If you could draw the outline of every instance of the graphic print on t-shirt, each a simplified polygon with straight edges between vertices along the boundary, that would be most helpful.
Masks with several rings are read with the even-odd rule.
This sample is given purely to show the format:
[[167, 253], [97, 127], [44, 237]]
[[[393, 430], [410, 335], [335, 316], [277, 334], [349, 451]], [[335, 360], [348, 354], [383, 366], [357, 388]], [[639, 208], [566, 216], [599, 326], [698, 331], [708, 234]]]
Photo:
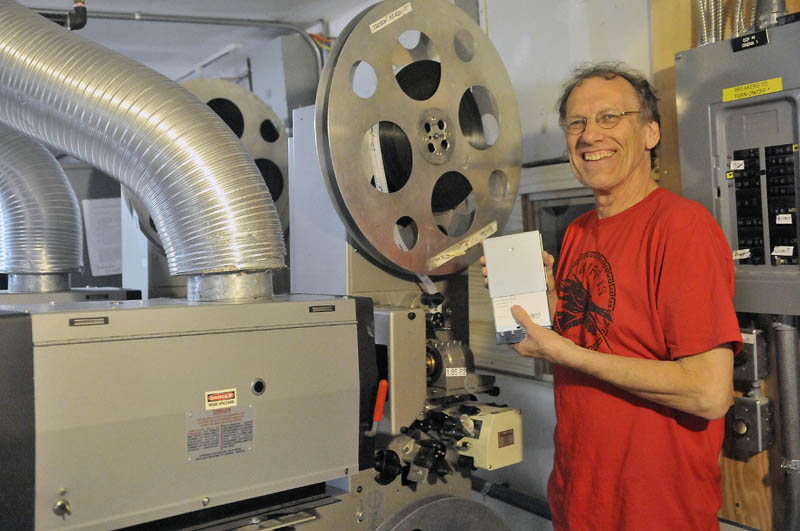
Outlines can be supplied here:
[[606, 337], [613, 321], [613, 312], [616, 301], [616, 290], [612, 269], [605, 256], [595, 250], [581, 254], [571, 267], [568, 275], [559, 286], [559, 296], [560, 302], [556, 316], [556, 327], [562, 334], [573, 327], [581, 327], [581, 345], [596, 351], [603, 342], [608, 345]]

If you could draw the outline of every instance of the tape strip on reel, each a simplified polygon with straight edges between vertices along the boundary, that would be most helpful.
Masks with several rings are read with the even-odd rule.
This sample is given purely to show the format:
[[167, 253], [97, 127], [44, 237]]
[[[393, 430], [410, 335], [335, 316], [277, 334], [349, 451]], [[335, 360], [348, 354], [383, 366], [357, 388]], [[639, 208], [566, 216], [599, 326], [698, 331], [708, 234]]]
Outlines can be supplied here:
[[441, 276], [464, 270], [480, 256], [480, 241], [503, 228], [510, 215], [519, 183], [521, 152], [521, 129], [515, 94], [498, 53], [481, 29], [463, 11], [443, 0], [387, 0], [363, 11], [342, 31], [327, 61], [317, 94], [316, 127], [318, 151], [326, 182], [337, 209], [357, 245], [382, 264], [401, 273]]

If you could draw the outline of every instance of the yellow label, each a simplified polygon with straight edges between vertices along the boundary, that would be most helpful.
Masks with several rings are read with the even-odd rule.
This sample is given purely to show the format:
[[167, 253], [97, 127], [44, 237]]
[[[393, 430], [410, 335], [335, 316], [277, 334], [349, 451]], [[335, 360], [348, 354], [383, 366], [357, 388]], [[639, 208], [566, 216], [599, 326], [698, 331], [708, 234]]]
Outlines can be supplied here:
[[783, 89], [782, 78], [774, 78], [757, 82], [723, 89], [723, 102], [733, 101], [782, 91]]
[[729, 171], [724, 175], [726, 175], [726, 179], [733, 179], [734, 177], [734, 173], [733, 171]]
[[798, 144], [793, 144], [793, 152], [798, 152], [799, 147]]

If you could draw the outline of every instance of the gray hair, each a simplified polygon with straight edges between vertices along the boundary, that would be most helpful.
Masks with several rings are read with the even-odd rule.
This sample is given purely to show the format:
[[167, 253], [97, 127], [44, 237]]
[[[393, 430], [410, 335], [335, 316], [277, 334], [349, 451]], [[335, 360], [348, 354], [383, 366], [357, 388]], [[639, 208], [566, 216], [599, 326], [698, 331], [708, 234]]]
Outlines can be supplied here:
[[[573, 90], [584, 81], [591, 78], [600, 78], [610, 80], [619, 77], [628, 81], [635, 91], [639, 98], [641, 106], [641, 119], [647, 123], [656, 122], [660, 129], [661, 122], [658, 107], [658, 98], [653, 87], [642, 74], [619, 62], [605, 62], [595, 64], [589, 63], [582, 65], [575, 69], [571, 78], [565, 83], [560, 97], [557, 103], [557, 107], [559, 114], [559, 122], [563, 124], [566, 120], [566, 111], [567, 101]], [[656, 149], [660, 143], [660, 139], [658, 144], [650, 150], [651, 164], [655, 164], [656, 156]]]

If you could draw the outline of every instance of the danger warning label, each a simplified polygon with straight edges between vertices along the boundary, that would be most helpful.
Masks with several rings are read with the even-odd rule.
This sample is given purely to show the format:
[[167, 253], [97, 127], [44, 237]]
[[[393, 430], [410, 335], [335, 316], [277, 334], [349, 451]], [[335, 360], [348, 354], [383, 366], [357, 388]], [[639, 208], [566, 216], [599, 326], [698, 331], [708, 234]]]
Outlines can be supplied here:
[[241, 453], [252, 449], [254, 434], [254, 415], [252, 407], [236, 407], [234, 408], [217, 409], [210, 411], [203, 411], [193, 414], [187, 414], [186, 421], [186, 450], [189, 461], [198, 461]]
[[225, 408], [229, 408], [237, 405], [237, 399], [236, 388], [221, 390], [213, 391], [209, 391], [205, 393], [205, 409], [209, 410]]

